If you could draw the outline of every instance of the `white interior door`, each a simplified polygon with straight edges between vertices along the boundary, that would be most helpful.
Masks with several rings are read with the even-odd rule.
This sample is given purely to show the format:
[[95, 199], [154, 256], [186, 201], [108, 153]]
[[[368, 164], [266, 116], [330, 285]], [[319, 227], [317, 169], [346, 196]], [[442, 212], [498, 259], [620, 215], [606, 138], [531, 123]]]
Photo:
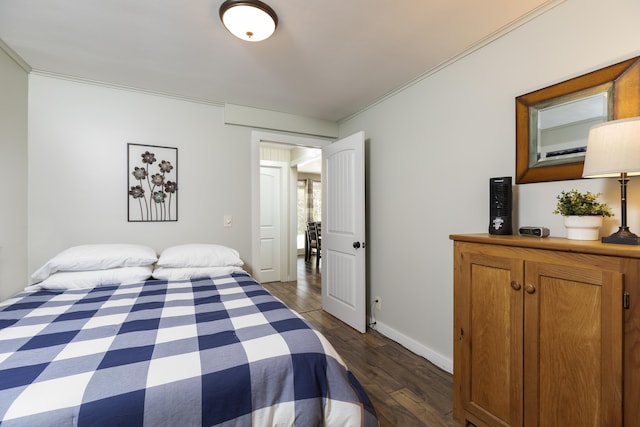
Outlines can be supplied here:
[[323, 148], [323, 198], [321, 268], [322, 280], [322, 299], [323, 309], [362, 333], [366, 332], [366, 283], [365, 270], [366, 266], [365, 235], [364, 132], [359, 132]]
[[278, 167], [260, 166], [260, 266], [259, 281], [266, 282], [280, 281], [281, 274], [281, 203], [282, 169]]

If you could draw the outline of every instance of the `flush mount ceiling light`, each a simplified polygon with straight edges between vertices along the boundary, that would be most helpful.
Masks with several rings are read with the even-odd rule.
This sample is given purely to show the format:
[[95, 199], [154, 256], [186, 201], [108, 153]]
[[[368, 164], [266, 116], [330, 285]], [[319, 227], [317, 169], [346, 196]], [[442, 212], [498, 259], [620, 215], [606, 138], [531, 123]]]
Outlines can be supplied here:
[[258, 0], [227, 0], [220, 6], [219, 13], [221, 20], [226, 28], [234, 35], [243, 40], [255, 42], [264, 40], [271, 36], [276, 28], [278, 20], [275, 12], [266, 4]]

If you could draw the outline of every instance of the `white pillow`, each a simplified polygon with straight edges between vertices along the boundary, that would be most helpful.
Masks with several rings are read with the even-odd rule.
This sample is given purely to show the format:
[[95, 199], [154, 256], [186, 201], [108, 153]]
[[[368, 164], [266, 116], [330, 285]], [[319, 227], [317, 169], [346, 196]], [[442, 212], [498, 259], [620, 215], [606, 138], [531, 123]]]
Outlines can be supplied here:
[[156, 267], [153, 271], [152, 275], [155, 279], [172, 281], [177, 280], [182, 280], [204, 278], [211, 278], [230, 274], [234, 272], [244, 271], [241, 267], [235, 266], [224, 266], [222, 267]]
[[235, 266], [241, 266], [244, 264], [236, 250], [225, 246], [213, 244], [186, 244], [167, 248], [163, 250], [158, 260], [157, 265], [163, 267], [212, 267]]
[[54, 273], [43, 281], [34, 285], [29, 286], [24, 290], [38, 290], [42, 289], [55, 290], [85, 289], [108, 285], [132, 283], [137, 283], [149, 279], [152, 274], [152, 266], [139, 266], [137, 267], [123, 267], [103, 270], [83, 271], [67, 271]]
[[128, 267], [145, 266], [150, 265], [157, 261], [157, 253], [151, 248], [146, 246], [133, 244], [91, 244], [77, 246], [69, 248], [61, 252], [51, 259], [31, 275], [32, 279], [37, 282], [45, 279], [50, 275], [59, 271], [80, 271], [101, 270], [119, 267]]

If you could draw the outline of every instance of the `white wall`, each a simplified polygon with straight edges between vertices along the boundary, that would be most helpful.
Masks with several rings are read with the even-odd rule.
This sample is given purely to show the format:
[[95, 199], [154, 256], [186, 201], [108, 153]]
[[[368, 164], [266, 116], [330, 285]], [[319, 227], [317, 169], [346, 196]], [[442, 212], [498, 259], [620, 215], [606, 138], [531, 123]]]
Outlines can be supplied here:
[[[369, 296], [378, 295], [383, 299], [383, 310], [376, 314], [379, 329], [448, 370], [452, 369], [452, 245], [448, 234], [488, 232], [488, 181], [493, 176], [515, 176], [515, 97], [640, 54], [640, 3], [636, 0], [567, 0], [544, 14], [342, 123], [339, 130], [342, 137], [363, 129], [367, 137], [368, 270]], [[561, 218], [552, 214], [560, 190], [574, 188], [605, 193], [603, 199], [614, 208], [618, 217], [606, 223], [606, 234], [615, 231], [619, 218], [619, 186], [616, 180], [576, 180], [562, 182], [526, 184], [517, 187], [516, 225], [540, 225], [550, 227], [552, 235], [566, 237]], [[632, 179], [630, 185], [629, 225], [633, 231], [640, 232], [640, 181]]]
[[0, 302], [23, 288], [27, 279], [27, 115], [27, 72], [0, 48], [0, 110], [0, 183], [2, 190], [2, 200], [0, 204]]
[[[251, 255], [250, 128], [224, 125], [224, 108], [136, 92], [70, 81], [32, 73], [29, 77], [29, 189], [29, 272], [33, 271], [59, 251], [73, 245], [89, 243], [126, 242], [146, 244], [159, 251], [173, 244], [200, 242], [215, 242], [235, 247], [247, 263]], [[178, 148], [179, 221], [175, 222], [153, 223], [128, 223], [127, 218], [127, 146], [129, 142]], [[223, 214], [233, 214], [233, 228], [223, 228]]]

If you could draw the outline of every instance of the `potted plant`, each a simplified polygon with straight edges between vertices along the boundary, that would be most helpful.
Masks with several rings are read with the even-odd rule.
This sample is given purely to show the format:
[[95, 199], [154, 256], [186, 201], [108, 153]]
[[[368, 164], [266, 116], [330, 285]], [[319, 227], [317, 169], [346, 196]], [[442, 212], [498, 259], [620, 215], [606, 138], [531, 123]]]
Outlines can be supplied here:
[[582, 193], [575, 189], [568, 191], [562, 191], [557, 197], [557, 203], [556, 208], [552, 213], [564, 216], [564, 223], [567, 230], [567, 238], [574, 240], [598, 240], [599, 236], [599, 230], [602, 225], [603, 217], [611, 217], [613, 214], [607, 204], [598, 202], [596, 199], [602, 194], [600, 193], [595, 194], [590, 192]]

